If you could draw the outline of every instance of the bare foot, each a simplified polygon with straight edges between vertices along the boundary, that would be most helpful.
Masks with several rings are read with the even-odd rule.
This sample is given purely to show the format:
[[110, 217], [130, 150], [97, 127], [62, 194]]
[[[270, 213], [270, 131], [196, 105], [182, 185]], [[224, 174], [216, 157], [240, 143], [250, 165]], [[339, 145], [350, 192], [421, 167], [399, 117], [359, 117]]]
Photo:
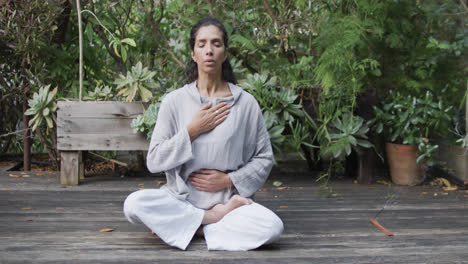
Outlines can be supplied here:
[[235, 195], [225, 204], [218, 204], [213, 207], [205, 212], [205, 215], [203, 219], [202, 224], [209, 224], [217, 222], [220, 220], [227, 214], [233, 210], [241, 206], [250, 204], [253, 202], [252, 201], [246, 198], [239, 195]]

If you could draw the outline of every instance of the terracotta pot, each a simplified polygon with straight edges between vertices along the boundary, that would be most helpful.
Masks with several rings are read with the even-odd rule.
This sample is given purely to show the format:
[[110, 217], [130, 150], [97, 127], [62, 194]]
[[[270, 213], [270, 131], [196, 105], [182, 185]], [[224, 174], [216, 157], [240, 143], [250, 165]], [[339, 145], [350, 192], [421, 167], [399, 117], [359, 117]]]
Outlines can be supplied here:
[[386, 147], [387, 157], [389, 165], [391, 177], [393, 183], [401, 185], [414, 185], [420, 183], [422, 179], [423, 175], [423, 170], [420, 164], [416, 163], [417, 157], [417, 147], [410, 145], [402, 145], [398, 144], [386, 143]]

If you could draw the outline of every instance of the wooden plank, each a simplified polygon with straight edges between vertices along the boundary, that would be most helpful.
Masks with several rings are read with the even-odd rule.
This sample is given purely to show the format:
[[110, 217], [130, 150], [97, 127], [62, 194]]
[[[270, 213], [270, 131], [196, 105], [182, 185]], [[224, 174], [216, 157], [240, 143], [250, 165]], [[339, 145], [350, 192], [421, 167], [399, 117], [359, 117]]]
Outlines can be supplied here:
[[79, 183], [80, 172], [81, 152], [79, 151], [69, 151], [71, 152], [64, 151], [60, 151], [61, 159], [61, 163], [60, 180], [61, 184], [66, 185], [78, 185]]
[[147, 103], [137, 102], [104, 101], [103, 102], [91, 101], [58, 101], [58, 114], [57, 119], [64, 118], [66, 119], [71, 118], [114, 118], [118, 117], [129, 118], [135, 118], [139, 115], [142, 114], [148, 105]]
[[103, 151], [118, 150], [148, 150], [149, 146], [149, 141], [145, 137], [141, 136], [137, 136], [133, 134], [129, 135], [120, 135], [98, 134], [69, 134], [67, 135], [57, 136], [57, 148], [62, 151], [65, 150], [99, 150]]
[[134, 133], [131, 126], [132, 118], [77, 118], [72, 117], [68, 119], [61, 118], [57, 120], [57, 135], [59, 136], [71, 134], [125, 134], [139, 136], [144, 136], [140, 133]]

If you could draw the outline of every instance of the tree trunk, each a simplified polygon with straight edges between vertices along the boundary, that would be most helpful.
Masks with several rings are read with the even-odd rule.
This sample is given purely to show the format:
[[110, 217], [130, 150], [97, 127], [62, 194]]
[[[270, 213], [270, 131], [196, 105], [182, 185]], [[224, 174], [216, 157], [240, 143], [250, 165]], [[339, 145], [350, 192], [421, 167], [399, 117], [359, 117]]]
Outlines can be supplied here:
[[28, 130], [29, 126], [29, 117], [24, 113], [27, 111], [28, 107], [28, 102], [29, 86], [27, 85], [24, 92], [23, 97], [23, 126], [25, 130], [24, 129], [23, 138], [23, 171], [30, 171], [31, 169], [31, 147], [30, 130]]

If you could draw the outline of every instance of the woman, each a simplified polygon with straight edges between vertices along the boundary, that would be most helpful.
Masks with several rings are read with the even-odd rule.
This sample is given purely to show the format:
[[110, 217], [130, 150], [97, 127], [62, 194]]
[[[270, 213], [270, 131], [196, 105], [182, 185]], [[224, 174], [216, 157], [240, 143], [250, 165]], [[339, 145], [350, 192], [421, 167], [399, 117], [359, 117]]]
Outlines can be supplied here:
[[269, 139], [260, 108], [254, 97], [235, 85], [234, 74], [227, 58], [228, 38], [226, 30], [220, 21], [212, 17], [207, 17], [197, 22], [191, 30], [190, 41], [192, 61], [188, 64], [185, 78], [188, 84], [166, 95], [161, 104], [156, 125], [153, 132], [147, 158], [147, 167], [153, 173], [162, 171], [166, 172], [167, 184], [160, 189], [142, 190], [129, 194], [124, 205], [124, 212], [128, 220], [133, 223], [143, 223], [168, 244], [185, 250], [195, 233], [203, 234], [209, 250], [250, 250], [276, 240], [283, 231], [283, 223], [275, 213], [251, 200], [255, 192], [263, 185], [272, 167], [273, 155]]

